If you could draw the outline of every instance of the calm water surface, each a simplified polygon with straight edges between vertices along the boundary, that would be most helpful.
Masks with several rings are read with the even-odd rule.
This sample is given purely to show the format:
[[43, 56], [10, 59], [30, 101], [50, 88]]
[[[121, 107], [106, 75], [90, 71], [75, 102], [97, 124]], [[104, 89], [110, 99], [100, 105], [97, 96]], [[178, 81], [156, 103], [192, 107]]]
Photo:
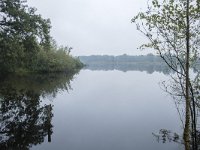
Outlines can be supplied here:
[[[183, 147], [180, 140], [173, 142], [174, 131], [178, 134], [182, 135], [182, 127], [180, 119], [173, 100], [164, 92], [160, 89], [159, 82], [166, 80], [168, 77], [162, 73], [155, 72], [151, 74], [147, 74], [146, 72], [132, 71], [125, 72], [113, 70], [114, 71], [101, 71], [81, 70], [79, 74], [74, 76], [66, 77], [61, 76], [57, 77], [51, 76], [47, 78], [33, 78], [29, 77], [25, 79], [17, 77], [17, 81], [10, 77], [11, 81], [4, 80], [5, 89], [2, 89], [0, 94], [1, 98], [1, 117], [0, 128], [0, 148], [4, 149], [8, 148], [40, 150], [131, 150], [182, 150]], [[165, 138], [159, 133], [160, 129], [170, 130], [172, 134]], [[9, 92], [8, 88], [13, 90]], [[23, 99], [22, 103], [19, 99]]]

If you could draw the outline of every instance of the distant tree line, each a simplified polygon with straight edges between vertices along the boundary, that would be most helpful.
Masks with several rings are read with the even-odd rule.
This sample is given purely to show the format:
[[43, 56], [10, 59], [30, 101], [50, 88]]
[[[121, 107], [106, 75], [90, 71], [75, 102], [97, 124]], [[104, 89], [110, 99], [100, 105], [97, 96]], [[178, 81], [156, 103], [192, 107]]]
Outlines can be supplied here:
[[[151, 54], [143, 55], [133, 56], [125, 54], [117, 56], [105, 55], [97, 55], [83, 56], [79, 56], [79, 59], [85, 64], [85, 68], [87, 69], [94, 70], [117, 70], [124, 71], [124, 72], [133, 70], [136, 71], [145, 71], [148, 73], [153, 73], [154, 71], [159, 72], [161, 72], [165, 74], [170, 74], [168, 73], [173, 72], [167, 65], [160, 56], [154, 55], [150, 53]], [[194, 68], [193, 69], [194, 72], [199, 69], [200, 69], [200, 61], [196, 62], [198, 63], [193, 64]]]
[[79, 59], [85, 64], [85, 68], [87, 69], [94, 70], [117, 70], [125, 72], [128, 71], [146, 71], [146, 72], [151, 74], [152, 73], [155, 71], [157, 72], [161, 72], [165, 74], [169, 74], [169, 69], [167, 66], [160, 57], [156, 56], [152, 54], [136, 56], [132, 56], [124, 54], [122, 55], [117, 56], [103, 55], [99, 55], [83, 56], [79, 56]]
[[159, 57], [155, 55], [151, 54], [135, 56], [132, 56], [125, 54], [117, 56], [105, 55], [99, 55], [83, 56], [79, 56], [79, 58], [84, 64], [88, 65], [92, 63], [137, 63], [141, 62], [143, 63], [147, 62], [145, 63], [162, 63], [164, 64], [163, 60]]

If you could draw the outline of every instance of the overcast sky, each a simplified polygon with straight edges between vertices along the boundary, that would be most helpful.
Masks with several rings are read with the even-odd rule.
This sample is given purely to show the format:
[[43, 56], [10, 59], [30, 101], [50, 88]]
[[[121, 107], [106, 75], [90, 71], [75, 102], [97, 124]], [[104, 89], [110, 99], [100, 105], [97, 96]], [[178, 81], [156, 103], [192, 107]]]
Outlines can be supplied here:
[[51, 34], [56, 41], [60, 45], [69, 46], [73, 47], [72, 54], [77, 55], [105, 54], [112, 55], [118, 55], [126, 53], [132, 55], [138, 55], [142, 54], [149, 53], [148, 49], [144, 52], [136, 49], [146, 40], [144, 36], [136, 30], [135, 24], [131, 24], [131, 18], [139, 12], [139, 11], [144, 10], [147, 2], [147, 0], [28, 0], [28, 4], [37, 8], [37, 12], [41, 14], [45, 18], [50, 18], [52, 27]]

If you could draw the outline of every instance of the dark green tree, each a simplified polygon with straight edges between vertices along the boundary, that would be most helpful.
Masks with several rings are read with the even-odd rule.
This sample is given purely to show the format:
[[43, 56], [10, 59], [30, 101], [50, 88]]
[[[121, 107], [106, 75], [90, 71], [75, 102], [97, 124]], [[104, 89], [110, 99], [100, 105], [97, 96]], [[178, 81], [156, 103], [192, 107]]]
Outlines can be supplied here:
[[28, 7], [27, 0], [0, 0], [0, 68], [1, 72], [49, 72], [72, 72], [76, 70], [81, 68], [83, 65], [78, 58], [73, 58], [70, 54], [72, 47], [57, 47], [54, 40], [50, 37], [50, 28], [51, 28], [49, 19], [43, 19], [40, 14], [36, 14], [36, 8]]
[[50, 45], [50, 19], [44, 19], [39, 15], [35, 13], [37, 9], [26, 6], [26, 0], [0, 0], [0, 54], [1, 52], [0, 59], [0, 66], [1, 70], [13, 71], [17, 68], [24, 67], [29, 67], [33, 61], [39, 49], [48, 50]]

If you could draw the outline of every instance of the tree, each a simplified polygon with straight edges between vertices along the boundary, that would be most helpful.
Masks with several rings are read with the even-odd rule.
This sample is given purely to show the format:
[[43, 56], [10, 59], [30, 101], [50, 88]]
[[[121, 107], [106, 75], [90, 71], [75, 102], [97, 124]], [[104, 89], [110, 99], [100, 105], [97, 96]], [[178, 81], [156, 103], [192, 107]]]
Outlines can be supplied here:
[[[190, 149], [190, 127], [192, 132], [192, 137], [191, 135], [193, 149], [198, 149], [197, 141], [196, 128], [196, 106], [198, 103], [198, 96], [197, 96], [199, 89], [198, 83], [198, 79], [199, 72], [195, 78], [190, 77], [190, 68], [197, 62], [198, 56], [198, 51], [200, 47], [200, 36], [199, 38], [200, 30], [200, 0], [164, 0], [161, 2], [157, 0], [151, 0], [152, 3], [148, 5], [148, 11], [140, 13], [132, 19], [132, 22], [136, 23], [137, 29], [143, 33], [147, 37], [150, 42], [141, 46], [141, 48], [151, 48], [155, 49], [160, 56], [170, 68], [172, 70], [176, 72], [176, 75], [171, 75], [171, 78], [174, 82], [168, 86], [166, 86], [166, 90], [171, 93], [174, 97], [178, 97], [185, 100], [185, 124], [184, 133], [185, 149], [188, 150]], [[191, 120], [191, 127], [190, 124], [190, 118]]]
[[0, 60], [0, 65], [1, 69], [11, 71], [18, 67], [24, 66], [26, 67], [30, 66], [34, 58], [38, 51], [41, 47], [47, 51], [50, 44], [50, 19], [44, 19], [39, 15], [36, 14], [36, 9], [27, 6], [26, 4], [27, 0], [0, 0], [0, 53], [1, 51]]
[[0, 0], [0, 71], [3, 72], [62, 72], [66, 72], [75, 71], [80, 68], [84, 66], [78, 59], [71, 56], [70, 54], [72, 47], [57, 47], [55, 42], [50, 35], [50, 19], [43, 19], [40, 15], [36, 14], [36, 8], [28, 7], [27, 0]]

